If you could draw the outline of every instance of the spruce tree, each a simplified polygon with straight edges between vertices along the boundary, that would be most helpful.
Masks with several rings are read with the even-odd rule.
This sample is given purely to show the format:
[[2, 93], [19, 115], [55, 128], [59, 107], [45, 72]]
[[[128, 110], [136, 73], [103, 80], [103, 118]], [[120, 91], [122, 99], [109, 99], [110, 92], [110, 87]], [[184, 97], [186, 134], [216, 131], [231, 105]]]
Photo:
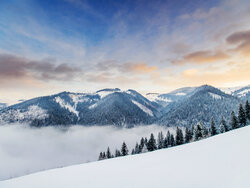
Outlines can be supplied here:
[[134, 151], [135, 154], [139, 154], [140, 153], [140, 149], [138, 143], [136, 141], [136, 145]]
[[163, 148], [167, 148], [169, 144], [168, 143], [167, 137], [165, 137], [163, 143]]
[[158, 133], [157, 143], [158, 149], [162, 149], [163, 148], [163, 144], [164, 140], [162, 131]]
[[100, 152], [98, 160], [102, 160], [103, 158], [103, 154], [104, 153]]
[[202, 135], [203, 128], [201, 123], [198, 123], [195, 128], [194, 131], [195, 129], [195, 140], [199, 140], [203, 138], [203, 133]]
[[225, 120], [224, 119], [222, 115], [220, 123], [220, 133], [223, 133], [229, 131], [229, 129], [227, 125]]
[[121, 155], [124, 156], [128, 155], [129, 152], [127, 146], [125, 142], [123, 142], [121, 149]]
[[135, 149], [132, 149], [131, 155], [134, 155], [135, 153]]
[[140, 141], [139, 150], [138, 154], [139, 153], [141, 153], [143, 146], [144, 148], [145, 142], [145, 141], [143, 137], [142, 137]]
[[172, 133], [170, 136], [170, 146], [172, 147], [176, 145], [175, 141], [174, 136]]
[[106, 156], [107, 159], [111, 158], [111, 154], [109, 146], [107, 149]]
[[115, 153], [115, 157], [117, 157], [121, 156], [121, 152], [120, 151], [116, 149]]
[[175, 142], [176, 140], [176, 145], [180, 145], [184, 143], [183, 133], [181, 129], [177, 127], [176, 132], [176, 137]]
[[231, 119], [230, 124], [232, 129], [236, 129], [240, 127], [239, 126], [237, 118], [234, 111], [232, 111], [231, 114]]
[[250, 106], [248, 101], [247, 99], [245, 106], [245, 115], [248, 122], [250, 122]]
[[167, 135], [166, 137], [168, 146], [172, 145], [171, 144], [171, 136], [169, 131], [168, 130]]
[[211, 136], [213, 136], [217, 134], [218, 134], [217, 131], [217, 130], [213, 116], [210, 121], [210, 124]]
[[187, 127], [186, 126], [185, 133], [185, 143], [189, 143], [192, 139], [192, 134], [191, 130]]
[[141, 153], [145, 153], [148, 152], [147, 146], [144, 144], [143, 149], [142, 147]]
[[155, 138], [154, 137], [153, 133], [151, 133], [150, 138], [148, 142], [148, 143], [147, 147], [148, 151], [153, 151], [157, 149], [156, 142]]
[[239, 105], [238, 116], [238, 122], [240, 127], [246, 126], [246, 118], [245, 111], [242, 105], [242, 104]]

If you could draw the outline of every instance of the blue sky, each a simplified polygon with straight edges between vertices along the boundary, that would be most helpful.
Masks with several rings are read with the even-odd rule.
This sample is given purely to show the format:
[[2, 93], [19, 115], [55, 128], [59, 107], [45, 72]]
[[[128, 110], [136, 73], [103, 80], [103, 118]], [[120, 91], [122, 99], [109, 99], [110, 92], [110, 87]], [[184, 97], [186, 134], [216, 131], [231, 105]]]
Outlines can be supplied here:
[[[248, 0], [213, 0], [209, 1], [191, 0], [162, 1], [154, 0], [129, 0], [125, 1], [97, 0], [88, 1], [84, 0], [2, 0], [0, 4], [0, 69], [0, 84], [3, 95], [1, 101], [33, 97], [39, 95], [45, 95], [64, 90], [73, 91], [92, 91], [106, 87], [119, 87], [123, 89], [131, 88], [136, 89], [144, 93], [149, 92], [167, 92], [178, 87], [193, 86], [204, 84], [211, 84], [217, 86], [231, 86], [249, 84], [249, 58], [248, 54], [249, 40], [249, 32], [250, 4]], [[243, 75], [231, 75], [240, 71], [243, 66]], [[237, 38], [236, 42], [227, 39], [231, 36]], [[237, 35], [243, 36], [240, 40]], [[233, 76], [229, 80], [229, 75]]]

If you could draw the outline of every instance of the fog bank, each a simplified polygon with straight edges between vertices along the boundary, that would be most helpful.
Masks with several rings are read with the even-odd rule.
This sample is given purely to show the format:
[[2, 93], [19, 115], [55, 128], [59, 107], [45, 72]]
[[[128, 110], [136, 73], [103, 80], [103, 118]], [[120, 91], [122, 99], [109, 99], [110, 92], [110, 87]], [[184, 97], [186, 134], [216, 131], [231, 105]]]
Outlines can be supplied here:
[[[157, 136], [158, 131], [163, 131], [165, 135], [168, 129], [166, 128], [154, 125], [148, 126], [141, 126], [129, 129], [121, 129], [110, 126], [95, 126], [91, 127], [75, 126], [66, 129], [64, 128], [47, 127], [39, 128], [31, 128], [28, 126], [16, 124], [14, 125], [8, 125], [0, 126], [0, 180], [11, 178], [47, 169], [88, 162], [97, 160], [100, 151], [105, 151], [108, 145], [113, 153], [115, 148], [120, 149], [123, 141], [127, 143], [129, 151], [130, 153], [137, 140], [138, 142], [141, 137], [149, 136], [152, 131]], [[174, 129], [170, 129], [171, 133]]]

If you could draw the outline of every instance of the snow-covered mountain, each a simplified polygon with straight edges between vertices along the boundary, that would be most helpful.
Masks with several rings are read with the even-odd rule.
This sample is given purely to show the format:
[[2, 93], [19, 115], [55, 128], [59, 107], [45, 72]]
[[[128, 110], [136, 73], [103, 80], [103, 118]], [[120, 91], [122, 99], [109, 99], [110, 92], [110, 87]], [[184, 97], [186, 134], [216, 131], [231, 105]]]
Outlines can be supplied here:
[[142, 154], [133, 155], [95, 162], [78, 165], [50, 170], [29, 175], [0, 182], [0, 188], [17, 188], [21, 187], [30, 188], [42, 188], [46, 187], [65, 188], [71, 187], [78, 188], [86, 187], [91, 188], [107, 187], [112, 188], [126, 188], [130, 187], [139, 188], [160, 188], [164, 187], [179, 188], [187, 187], [188, 188], [222, 188], [220, 187], [233, 188], [237, 187], [244, 188], [249, 188], [250, 160], [249, 161], [250, 152], [250, 137], [250, 126], [241, 128], [203, 140], [196, 142], [175, 147]]
[[227, 94], [218, 89], [207, 85], [202, 86], [190, 89], [186, 94], [174, 101], [165, 108], [165, 114], [157, 122], [162, 125], [173, 126], [190, 126], [202, 120], [206, 124], [208, 124], [212, 116], [218, 124], [220, 121], [222, 115], [227, 119], [229, 117], [232, 110], [237, 110], [239, 104], [242, 100], [232, 95]]
[[8, 106], [7, 105], [6, 103], [0, 103], [0, 110]]
[[138, 124], [150, 124], [160, 115], [157, 109], [159, 108], [159, 104], [150, 101], [137, 92], [133, 90], [122, 91], [116, 88], [117, 89], [106, 89], [100, 90], [94, 93], [76, 93], [64, 92], [54, 95], [36, 98], [11, 106], [0, 111], [0, 121], [5, 122], [27, 122], [34, 126], [57, 125], [84, 124], [82, 125], [105, 125], [128, 126]]
[[64, 92], [54, 95], [36, 98], [19, 103], [0, 110], [0, 122], [26, 122], [36, 126], [59, 125], [69, 125], [73, 124], [90, 125], [114, 125], [120, 127], [128, 126], [128, 127], [140, 124], [150, 124], [154, 123], [167, 126], [190, 126], [202, 120], [205, 124], [209, 123], [212, 116], [218, 124], [222, 116], [228, 119], [232, 110], [238, 111], [238, 105], [250, 99], [250, 86], [242, 87], [235, 89], [228, 89], [223, 91], [214, 87], [208, 85], [204, 85], [199, 87], [189, 87], [181, 88], [166, 94], [148, 93], [145, 97], [134, 90], [123, 91], [117, 88], [113, 89], [105, 89], [92, 93], [78, 93]]

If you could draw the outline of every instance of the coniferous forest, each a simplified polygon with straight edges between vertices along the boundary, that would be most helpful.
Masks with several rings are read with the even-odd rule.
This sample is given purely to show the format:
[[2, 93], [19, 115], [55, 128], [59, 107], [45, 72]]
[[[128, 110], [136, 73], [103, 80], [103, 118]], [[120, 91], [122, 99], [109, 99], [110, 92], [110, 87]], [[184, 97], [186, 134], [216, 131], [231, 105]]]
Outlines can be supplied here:
[[146, 137], [142, 137], [139, 141], [135, 143], [135, 147], [130, 152], [125, 142], [123, 142], [120, 149], [115, 149], [115, 153], [113, 155], [108, 147], [106, 151], [100, 152], [98, 159], [99, 160], [107, 159], [116, 157], [125, 156], [130, 154], [133, 155], [142, 153], [149, 152], [161, 149], [168, 148], [196, 141], [220, 134], [239, 128], [246, 126], [250, 123], [250, 106], [248, 100], [243, 104], [239, 104], [237, 116], [233, 110], [231, 113], [231, 117], [227, 117], [227, 122], [222, 116], [220, 122], [216, 123], [213, 117], [211, 117], [210, 126], [205, 126], [202, 121], [201, 121], [195, 125], [186, 126], [185, 130], [181, 127], [176, 127], [176, 133], [174, 134], [167, 131], [167, 135], [163, 135], [163, 132], [159, 132], [156, 139], [154, 134], [151, 132], [149, 139]]

